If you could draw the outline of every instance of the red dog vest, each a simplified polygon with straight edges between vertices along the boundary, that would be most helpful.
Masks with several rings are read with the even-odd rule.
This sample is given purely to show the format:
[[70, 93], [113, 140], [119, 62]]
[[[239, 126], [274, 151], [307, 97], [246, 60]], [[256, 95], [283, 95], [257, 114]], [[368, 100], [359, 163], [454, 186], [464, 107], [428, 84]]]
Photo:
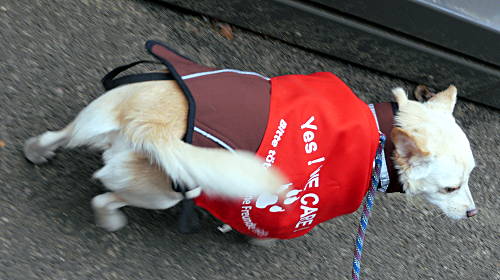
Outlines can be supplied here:
[[244, 149], [254, 152], [265, 160], [264, 167], [276, 167], [288, 178], [288, 183], [274, 193], [264, 194], [257, 197], [246, 197], [239, 199], [231, 199], [202, 195], [195, 200], [197, 205], [206, 209], [216, 217], [239, 232], [253, 237], [286, 239], [300, 236], [310, 231], [315, 225], [338, 216], [356, 211], [368, 189], [371, 172], [379, 137], [377, 126], [369, 107], [354, 95], [350, 89], [337, 77], [330, 73], [318, 73], [307, 75], [286, 75], [269, 79], [255, 73], [224, 69], [219, 70], [199, 65], [177, 54], [162, 44], [150, 41], [147, 45], [148, 50], [167, 66], [186, 94], [190, 105], [188, 129], [185, 140], [196, 145], [211, 147], [220, 146], [230, 149]]

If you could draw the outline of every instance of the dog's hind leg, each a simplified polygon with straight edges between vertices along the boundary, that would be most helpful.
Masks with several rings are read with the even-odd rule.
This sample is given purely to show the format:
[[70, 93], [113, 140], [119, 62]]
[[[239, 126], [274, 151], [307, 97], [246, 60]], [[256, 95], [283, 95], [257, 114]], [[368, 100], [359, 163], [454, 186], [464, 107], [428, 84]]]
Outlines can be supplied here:
[[38, 136], [30, 138], [25, 142], [24, 149], [24, 153], [26, 157], [30, 161], [35, 164], [40, 164], [45, 163], [49, 159], [55, 155], [55, 150], [60, 147], [68, 144], [70, 137], [72, 128], [72, 124], [71, 124], [61, 130], [57, 131], [48, 131]]
[[40, 135], [31, 138], [26, 141], [24, 147], [24, 152], [27, 159], [36, 164], [44, 163], [50, 158], [55, 155], [55, 151], [60, 147], [74, 147], [82, 145], [88, 145], [100, 148], [105, 148], [109, 145], [112, 138], [119, 128], [118, 117], [118, 113], [115, 109], [121, 101], [129, 95], [125, 88], [119, 88], [108, 92], [95, 100], [82, 110], [72, 122], [63, 129], [56, 131], [48, 131]]
[[[119, 229], [126, 224], [126, 219], [123, 213], [117, 209], [124, 206], [133, 206], [142, 208], [159, 210], [169, 208], [181, 201], [183, 197], [180, 193], [173, 191], [171, 184], [171, 180], [156, 164], [151, 164], [149, 159], [142, 155], [130, 150], [125, 146], [121, 145], [118, 138], [108, 155], [110, 156], [106, 161], [106, 165], [94, 174], [94, 178], [99, 179], [108, 189], [113, 191], [95, 197], [92, 201], [92, 206], [94, 210], [97, 225], [109, 231], [114, 231]], [[186, 192], [187, 198], [192, 198], [198, 196], [200, 192], [199, 188]]]

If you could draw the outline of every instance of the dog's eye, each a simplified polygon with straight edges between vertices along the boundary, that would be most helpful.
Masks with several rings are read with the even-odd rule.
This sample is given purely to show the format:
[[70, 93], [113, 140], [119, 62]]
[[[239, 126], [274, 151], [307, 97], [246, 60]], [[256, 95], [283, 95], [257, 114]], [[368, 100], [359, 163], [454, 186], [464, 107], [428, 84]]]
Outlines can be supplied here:
[[450, 193], [459, 189], [461, 187], [457, 186], [459, 187], [448, 187], [444, 188], [444, 192], [449, 193]]

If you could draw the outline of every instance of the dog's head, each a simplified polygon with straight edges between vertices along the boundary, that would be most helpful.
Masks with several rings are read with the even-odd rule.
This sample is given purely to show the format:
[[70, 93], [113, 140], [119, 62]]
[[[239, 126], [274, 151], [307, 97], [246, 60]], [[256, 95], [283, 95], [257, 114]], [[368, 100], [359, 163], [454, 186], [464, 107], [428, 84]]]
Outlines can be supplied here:
[[468, 139], [462, 130], [457, 124], [452, 114], [457, 99], [457, 90], [453, 85], [449, 88], [433, 96], [425, 103], [409, 100], [404, 90], [400, 88], [393, 89], [393, 93], [399, 106], [399, 112], [395, 118], [397, 127], [392, 130], [391, 135], [395, 146], [394, 161], [400, 175], [400, 180], [406, 193], [412, 195], [421, 194], [431, 203], [436, 205], [448, 216], [455, 219], [459, 219], [475, 215], [477, 211], [468, 184], [469, 176], [475, 165], [473, 156]]

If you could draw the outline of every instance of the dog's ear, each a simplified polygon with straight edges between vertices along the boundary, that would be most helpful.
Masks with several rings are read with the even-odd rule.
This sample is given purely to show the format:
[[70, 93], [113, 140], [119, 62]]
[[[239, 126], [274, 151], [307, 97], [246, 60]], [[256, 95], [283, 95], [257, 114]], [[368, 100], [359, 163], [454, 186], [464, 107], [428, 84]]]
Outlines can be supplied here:
[[452, 113], [457, 99], [457, 89], [454, 85], [450, 85], [447, 89], [439, 93], [438, 93], [427, 102], [432, 106], [432, 107], [440, 109], [450, 113]]
[[391, 137], [396, 149], [398, 156], [403, 158], [408, 159], [414, 156], [424, 157], [429, 155], [430, 153], [425, 147], [424, 143], [420, 140], [413, 136], [405, 130], [398, 127], [394, 127], [391, 132]]
[[432, 92], [427, 86], [423, 85], [419, 85], [415, 88], [414, 93], [414, 95], [416, 99], [420, 102], [425, 102], [436, 96], [436, 93]]
[[392, 91], [393, 94], [399, 107], [404, 107], [408, 102], [408, 98], [406, 93], [404, 89], [400, 87], [396, 88], [395, 87]]

